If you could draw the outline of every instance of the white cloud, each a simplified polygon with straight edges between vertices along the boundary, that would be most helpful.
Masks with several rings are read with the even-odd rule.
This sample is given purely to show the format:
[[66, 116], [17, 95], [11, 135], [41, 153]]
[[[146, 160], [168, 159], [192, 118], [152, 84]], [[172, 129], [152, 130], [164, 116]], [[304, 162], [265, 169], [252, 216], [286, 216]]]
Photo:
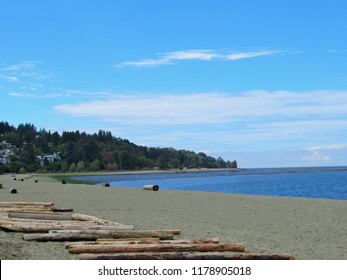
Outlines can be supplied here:
[[0, 74], [0, 79], [3, 79], [9, 82], [18, 82], [18, 78], [14, 76], [12, 76], [4, 75]]
[[313, 151], [311, 155], [304, 157], [302, 157], [302, 160], [307, 161], [330, 161], [331, 159], [331, 157], [327, 155], [325, 155], [317, 151]]
[[7, 95], [14, 97], [22, 97], [29, 98], [27, 97], [34, 98], [38, 98], [38, 96], [34, 94], [22, 93], [15, 92], [11, 92]]
[[135, 94], [127, 95], [117, 94], [109, 95], [108, 98], [72, 104], [63, 104], [55, 106], [54, 110], [64, 115], [80, 117], [103, 122], [110, 126], [121, 128], [125, 137], [141, 143], [158, 146], [177, 145], [191, 147], [197, 150], [211, 149], [211, 145], [236, 150], [247, 150], [270, 149], [276, 146], [277, 149], [283, 149], [289, 146], [301, 151], [298, 158], [304, 157], [308, 158], [304, 151], [314, 152], [315, 151], [324, 152], [313, 145], [298, 149], [297, 147], [304, 147], [306, 143], [340, 143], [322, 146], [326, 149], [337, 149], [343, 145], [347, 128], [347, 105], [347, 92], [337, 91], [289, 92], [279, 91], [275, 92], [257, 91], [234, 93], [207, 93], [179, 95], [171, 94]]
[[58, 93], [42, 94], [24, 93], [14, 92], [10, 92], [8, 95], [12, 97], [27, 98], [44, 99], [49, 99], [65, 97], [70, 96], [69, 94]]
[[314, 146], [306, 147], [302, 148], [302, 150], [313, 151], [313, 152], [321, 150], [338, 150], [343, 149], [347, 146], [346, 145], [340, 144], [332, 144], [334, 145], [318, 146]]
[[[300, 93], [280, 91], [275, 92], [257, 91], [250, 91], [237, 94], [223, 93], [209, 93], [178, 95], [170, 94], [148, 95], [125, 95], [115, 94], [104, 100], [97, 100], [75, 104], [64, 104], [55, 106], [55, 110], [69, 115], [95, 117], [106, 121], [155, 125], [200, 124], [214, 124], [256, 120], [256, 125], [261, 128], [263, 119], [272, 119], [264, 123], [269, 126], [271, 122], [272, 129], [276, 129], [289, 119], [291, 120], [287, 126], [301, 122], [318, 120], [323, 123], [333, 119], [333, 117], [338, 115], [340, 119], [347, 114], [347, 91], [317, 91]], [[291, 126], [291, 130], [296, 130], [295, 126]]]
[[34, 68], [36, 64], [41, 63], [37, 61], [25, 61], [20, 63], [8, 66], [5, 67], [0, 69], [0, 70], [5, 71], [16, 71], [26, 69], [30, 69]]
[[237, 60], [241, 59], [250, 58], [261, 56], [271, 55], [279, 52], [273, 51], [259, 51], [257, 52], [244, 52], [227, 55], [225, 57], [226, 59], [231, 60]]
[[130, 66], [139, 68], [148, 67], [155, 67], [161, 65], [173, 64], [175, 61], [184, 60], [201, 60], [206, 61], [218, 59], [223, 60], [235, 60], [251, 58], [262, 56], [272, 55], [280, 51], [260, 51], [248, 52], [226, 53], [218, 51], [212, 50], [181, 50], [183, 51], [178, 51], [161, 54], [155, 59], [143, 59], [136, 61], [128, 61], [120, 63], [115, 65], [115, 67], [123, 67]]

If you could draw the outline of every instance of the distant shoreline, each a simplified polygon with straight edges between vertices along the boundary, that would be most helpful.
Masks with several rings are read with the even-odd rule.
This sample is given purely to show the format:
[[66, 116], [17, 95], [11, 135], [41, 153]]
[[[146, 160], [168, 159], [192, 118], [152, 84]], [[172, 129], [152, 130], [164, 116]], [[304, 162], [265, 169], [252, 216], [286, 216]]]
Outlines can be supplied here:
[[98, 176], [102, 176], [125, 175], [130, 175], [153, 174], [169, 174], [188, 173], [211, 172], [226, 172], [224, 171], [236, 172], [240, 170], [244, 170], [246, 169], [234, 168], [200, 168], [198, 169], [185, 169], [155, 170], [134, 170], [118, 171], [90, 172], [56, 173], [32, 174], [31, 178], [32, 177], [48, 177], [53, 179], [57, 181], [65, 180], [67, 182], [75, 184], [92, 184], [87, 181], [80, 181], [71, 179], [71, 177], [77, 177]]

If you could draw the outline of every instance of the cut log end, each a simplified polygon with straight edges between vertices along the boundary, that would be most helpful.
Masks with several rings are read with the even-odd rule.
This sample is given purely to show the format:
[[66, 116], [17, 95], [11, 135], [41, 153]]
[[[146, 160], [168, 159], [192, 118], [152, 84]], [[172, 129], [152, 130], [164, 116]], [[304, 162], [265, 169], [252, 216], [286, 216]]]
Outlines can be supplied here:
[[143, 188], [144, 190], [148, 190], [157, 191], [159, 190], [159, 186], [157, 185], [144, 185]]

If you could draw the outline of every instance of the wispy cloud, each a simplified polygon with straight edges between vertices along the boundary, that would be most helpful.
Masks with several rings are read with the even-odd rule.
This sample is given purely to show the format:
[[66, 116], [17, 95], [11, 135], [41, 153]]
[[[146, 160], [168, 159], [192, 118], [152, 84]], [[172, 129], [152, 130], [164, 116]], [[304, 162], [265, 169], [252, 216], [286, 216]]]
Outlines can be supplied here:
[[265, 51], [238, 52], [233, 52], [229, 53], [213, 50], [181, 50], [183, 51], [178, 51], [160, 54], [156, 58], [152, 59], [141, 59], [137, 61], [127, 61], [116, 64], [114, 67], [127, 67], [127, 66], [139, 68], [152, 67], [156, 67], [156, 66], [172, 64], [178, 61], [187, 60], [200, 60], [204, 61], [217, 60], [233, 61], [236, 60], [272, 55], [282, 51], [269, 50]]
[[244, 52], [227, 55], [224, 57], [228, 60], [236, 60], [250, 58], [261, 56], [273, 55], [274, 54], [279, 52], [277, 51], [260, 51], [256, 52]]
[[18, 78], [16, 76], [12, 76], [0, 74], [0, 79], [3, 79], [9, 82], [18, 82]]
[[333, 159], [332, 152], [333, 152], [346, 149], [347, 145], [343, 144], [330, 144], [332, 145], [316, 146], [312, 146], [301, 148], [300, 150], [309, 152], [309, 154], [301, 157], [301, 158], [304, 161], [316, 163], [314, 162], [329, 162]]
[[311, 151], [315, 152], [313, 151], [326, 150], [336, 150], [343, 149], [347, 146], [343, 144], [335, 144], [331, 145], [319, 146], [314, 146], [306, 147], [302, 148], [302, 150]]
[[273, 92], [261, 91], [252, 91], [235, 94], [227, 93], [207, 93], [179, 95], [171, 94], [162, 94], [156, 95], [142, 94], [133, 96], [116, 94], [105, 100], [97, 100], [75, 104], [64, 104], [55, 106], [55, 110], [72, 115], [93, 117], [116, 122], [121, 119], [123, 122], [155, 125], [168, 124], [188, 124], [225, 123], [243, 120], [265, 119], [272, 119], [274, 124], [276, 120], [284, 119], [299, 120], [304, 121], [308, 119], [315, 120], [323, 117], [331, 119], [336, 115], [343, 116], [347, 114], [347, 91], [339, 91], [290, 92], [282, 91]]
[[311, 155], [303, 157], [302, 156], [302, 160], [307, 161], [319, 162], [324, 161], [326, 162], [331, 160], [331, 156], [325, 155], [320, 152], [316, 151], [313, 151]]
[[14, 92], [10, 92], [8, 95], [12, 97], [26, 98], [39, 99], [50, 99], [66, 97], [70, 96], [69, 94], [59, 93], [40, 94], [36, 93], [26, 93]]
[[17, 64], [9, 65], [8, 65], [4, 67], [0, 68], [0, 70], [5, 71], [15, 71], [27, 69], [31, 69], [35, 67], [35, 65], [39, 64], [41, 62], [37, 61], [25, 61]]
[[[319, 143], [334, 143], [347, 144], [342, 140], [347, 129], [347, 105], [347, 91], [327, 91], [295, 92], [277, 91], [273, 92], [263, 91], [252, 91], [236, 93], [225, 93], [163, 94], [135, 94], [131, 95], [115, 94], [107, 98], [83, 102], [57, 105], [52, 109], [63, 115], [79, 117], [101, 122], [110, 127], [122, 128], [123, 135], [140, 143], [162, 146], [182, 144], [195, 149], [202, 150], [212, 146], [221, 147], [238, 151], [292, 147], [292, 148], [307, 147], [299, 151], [298, 159], [309, 156], [318, 149]], [[325, 145], [326, 149], [338, 148], [338, 145]], [[317, 151], [325, 155], [324, 150]], [[306, 145], [312, 143], [311, 147]]]

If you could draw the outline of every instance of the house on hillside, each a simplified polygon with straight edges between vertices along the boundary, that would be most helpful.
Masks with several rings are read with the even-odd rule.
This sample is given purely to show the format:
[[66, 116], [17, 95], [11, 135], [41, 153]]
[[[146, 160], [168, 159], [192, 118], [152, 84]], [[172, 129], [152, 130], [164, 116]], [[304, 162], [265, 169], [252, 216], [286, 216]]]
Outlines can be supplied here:
[[12, 150], [6, 149], [2, 150], [0, 150], [0, 163], [5, 165], [5, 164], [10, 161], [8, 159], [11, 155], [12, 157], [15, 153]]
[[48, 163], [53, 163], [53, 162], [61, 160], [61, 158], [59, 154], [60, 153], [55, 153], [52, 155], [48, 155], [38, 156], [36, 157], [38, 162], [41, 166], [44, 166], [46, 161], [47, 164]]

